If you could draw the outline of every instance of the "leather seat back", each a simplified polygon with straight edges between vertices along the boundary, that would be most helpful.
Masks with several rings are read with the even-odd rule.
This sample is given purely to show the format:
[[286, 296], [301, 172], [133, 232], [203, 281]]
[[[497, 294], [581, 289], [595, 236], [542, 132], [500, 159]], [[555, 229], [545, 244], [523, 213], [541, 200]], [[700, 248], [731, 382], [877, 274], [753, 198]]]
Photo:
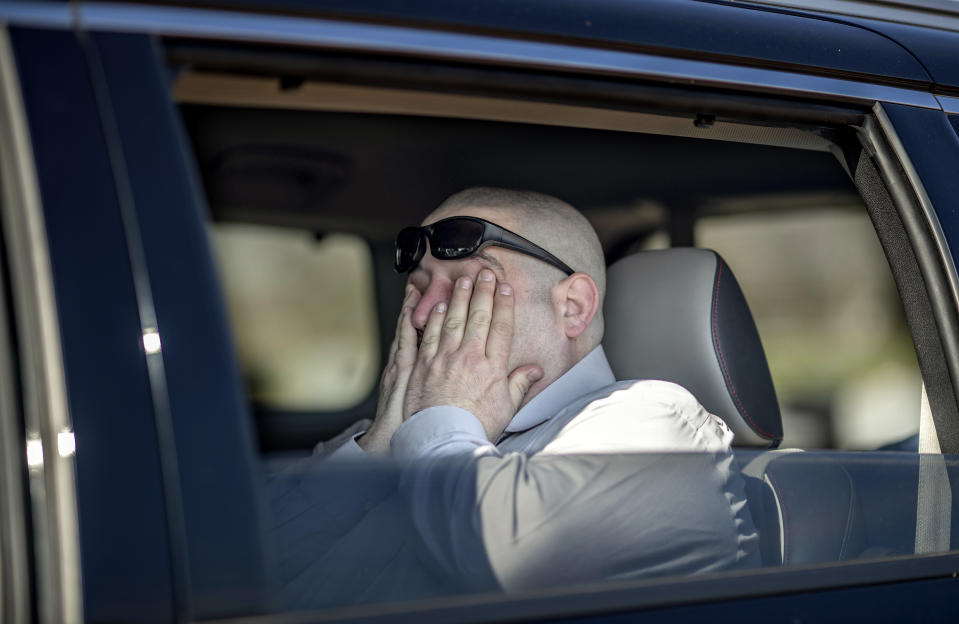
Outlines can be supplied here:
[[[691, 248], [675, 248], [666, 250], [641, 252], [616, 262], [608, 271], [605, 350], [617, 379], [661, 379], [680, 384], [690, 390], [707, 410], [723, 419], [735, 433], [734, 446], [769, 449], [778, 445], [783, 435], [781, 416], [766, 358], [749, 307], [727, 263], [714, 251]], [[863, 513], [852, 477], [841, 463], [820, 454], [769, 451], [759, 455], [743, 469], [750, 512], [760, 532], [763, 558], [765, 565], [810, 563], [842, 560], [860, 556], [867, 544]]]
[[617, 379], [658, 379], [674, 382], [687, 388], [707, 410], [723, 419], [735, 434], [734, 445], [764, 448], [776, 447], [782, 438], [781, 416], [766, 358], [749, 308], [736, 280], [728, 266], [716, 252], [697, 248], [673, 248], [665, 250], [640, 252], [622, 259], [609, 267], [605, 308], [606, 328], [605, 350]]
[[746, 491], [754, 521], [760, 530], [762, 559], [766, 565], [816, 563], [858, 558], [867, 547], [866, 524], [853, 477], [841, 463], [821, 453], [787, 452], [774, 451], [758, 456], [742, 470], [747, 479]]

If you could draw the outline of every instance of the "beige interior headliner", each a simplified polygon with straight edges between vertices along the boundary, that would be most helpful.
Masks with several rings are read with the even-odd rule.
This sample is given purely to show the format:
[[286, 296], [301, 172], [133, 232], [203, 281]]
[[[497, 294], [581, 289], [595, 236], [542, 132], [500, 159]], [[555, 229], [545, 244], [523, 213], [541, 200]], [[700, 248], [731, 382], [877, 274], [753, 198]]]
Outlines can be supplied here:
[[633, 132], [738, 142], [829, 152], [830, 142], [817, 134], [799, 129], [717, 121], [709, 127], [697, 127], [690, 117], [669, 116], [612, 109], [480, 96], [316, 82], [306, 82], [294, 89], [281, 89], [279, 78], [198, 72], [188, 72], [180, 76], [174, 87], [174, 98], [181, 103], [225, 106], [409, 115], [486, 120]]

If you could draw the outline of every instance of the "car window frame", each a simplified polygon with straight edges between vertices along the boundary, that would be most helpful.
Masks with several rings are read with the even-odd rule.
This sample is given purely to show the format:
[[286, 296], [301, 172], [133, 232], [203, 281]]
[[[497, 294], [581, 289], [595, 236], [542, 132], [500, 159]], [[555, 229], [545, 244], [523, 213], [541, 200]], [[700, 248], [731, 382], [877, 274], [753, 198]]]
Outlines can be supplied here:
[[[959, 554], [938, 553], [925, 555], [898, 555], [862, 561], [847, 561], [773, 569], [765, 568], [754, 572], [728, 573], [710, 578], [676, 579], [628, 582], [614, 589], [592, 587], [581, 591], [564, 589], [563, 596], [550, 595], [504, 596], [460, 597], [448, 599], [453, 603], [441, 607], [417, 606], [417, 614], [445, 621], [510, 621], [527, 617], [556, 617], [578, 613], [594, 615], [625, 610], [649, 612], [654, 609], [675, 606], [688, 601], [705, 603], [718, 600], [744, 600], [783, 595], [794, 591], [812, 593], [828, 589], [853, 588], [875, 583], [916, 582], [946, 578], [959, 558]], [[932, 223], [936, 216], [934, 212], [925, 212], [913, 195], [922, 192], [900, 170], [886, 170], [890, 180], [896, 180], [900, 191], [898, 210], [911, 210], [913, 224]], [[372, 607], [316, 612], [308, 617], [326, 616], [347, 619], [356, 618], [388, 621], [396, 614], [388, 614], [389, 607]], [[940, 288], [948, 289], [951, 257], [929, 253], [923, 259], [929, 272], [941, 280]], [[879, 139], [875, 134], [851, 133], [845, 138], [855, 140], [854, 148], [860, 150], [874, 148]], [[917, 228], [914, 234], [931, 250], [938, 248], [932, 233]], [[875, 110], [865, 110], [863, 127], [875, 122]], [[290, 616], [292, 621], [299, 621], [296, 616]]]
[[[554, 595], [459, 597], [449, 599], [456, 604], [440, 607], [423, 606], [417, 613], [442, 620], [509, 621], [526, 617], [557, 617], [579, 612], [592, 615], [627, 610], [632, 612], [676, 605], [686, 601], [742, 600], [779, 595], [789, 592], [815, 592], [828, 589], [851, 588], [872, 583], [923, 582], [927, 579], [946, 578], [959, 558], [959, 554], [938, 553], [926, 555], [901, 555], [862, 561], [851, 561], [724, 574], [709, 578], [681, 579], [630, 582], [614, 589], [592, 587], [579, 593], [565, 589], [561, 598]], [[899, 191], [909, 194], [898, 196], [897, 210], [914, 210], [908, 216], [916, 223], [934, 223], [936, 215], [914, 199], [923, 192], [916, 179], [910, 179], [899, 170], [885, 169], [887, 180], [895, 182]], [[952, 257], [929, 253], [922, 257], [930, 279], [939, 279], [937, 292], [947, 292], [956, 286], [949, 281], [954, 271]], [[848, 104], [845, 95], [823, 94], [811, 101], [781, 91], [776, 93], [798, 108], [808, 105], [805, 114], [814, 116], [818, 104], [831, 101], [837, 104]], [[394, 616], [383, 612], [387, 608], [370, 606], [348, 611], [315, 612], [310, 617], [325, 615], [340, 618], [367, 618], [388, 620]], [[856, 102], [862, 109], [862, 125], [867, 126], [876, 116], [875, 101], [867, 98]], [[853, 134], [856, 149], [875, 149], [877, 134]], [[917, 241], [934, 251], [938, 244], [933, 235], [917, 228], [913, 233]], [[915, 109], [936, 108], [922, 101]], [[748, 98], [749, 90], [739, 90], [738, 95]], [[723, 101], [725, 94], [714, 94], [716, 100]], [[780, 119], [789, 118], [790, 112], [781, 112]], [[482, 616], [473, 615], [480, 606]]]
[[[0, 265], [5, 274], [2, 330], [3, 370], [2, 374], [5, 499], [8, 506], [5, 521], [4, 584], [3, 609], [11, 621], [28, 621], [33, 617], [67, 621], [80, 619], [82, 610], [79, 540], [74, 456], [57, 452], [59, 435], [73, 436], [72, 421], [68, 406], [62, 349], [38, 175], [28, 124], [28, 110], [21, 91], [21, 79], [8, 26], [0, 23], [0, 108], [2, 179], [3, 258]], [[12, 309], [6, 309], [9, 296]]]

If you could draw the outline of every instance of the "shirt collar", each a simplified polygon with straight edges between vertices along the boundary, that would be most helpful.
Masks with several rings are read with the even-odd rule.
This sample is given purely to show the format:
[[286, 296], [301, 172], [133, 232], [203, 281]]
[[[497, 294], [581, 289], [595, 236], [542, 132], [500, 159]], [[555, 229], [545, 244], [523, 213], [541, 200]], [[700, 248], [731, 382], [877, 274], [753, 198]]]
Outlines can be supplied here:
[[548, 386], [517, 412], [505, 430], [505, 433], [514, 433], [528, 430], [548, 420], [579, 397], [616, 382], [601, 344], [599, 345], [556, 380]]

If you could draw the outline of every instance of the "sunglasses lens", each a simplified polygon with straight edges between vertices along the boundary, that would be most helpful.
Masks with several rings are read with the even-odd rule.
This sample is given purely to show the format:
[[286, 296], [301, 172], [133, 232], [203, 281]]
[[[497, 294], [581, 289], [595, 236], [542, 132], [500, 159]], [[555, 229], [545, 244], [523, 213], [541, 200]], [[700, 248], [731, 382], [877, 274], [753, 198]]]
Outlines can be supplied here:
[[451, 259], [462, 258], [470, 255], [476, 251], [482, 242], [485, 229], [483, 223], [467, 219], [458, 219], [454, 218], [434, 224], [432, 235], [430, 236], [431, 252], [435, 257], [442, 259]]
[[422, 230], [417, 227], [408, 227], [400, 231], [396, 238], [394, 267], [396, 271], [401, 273], [413, 269], [422, 257], [423, 253], [423, 237]]

